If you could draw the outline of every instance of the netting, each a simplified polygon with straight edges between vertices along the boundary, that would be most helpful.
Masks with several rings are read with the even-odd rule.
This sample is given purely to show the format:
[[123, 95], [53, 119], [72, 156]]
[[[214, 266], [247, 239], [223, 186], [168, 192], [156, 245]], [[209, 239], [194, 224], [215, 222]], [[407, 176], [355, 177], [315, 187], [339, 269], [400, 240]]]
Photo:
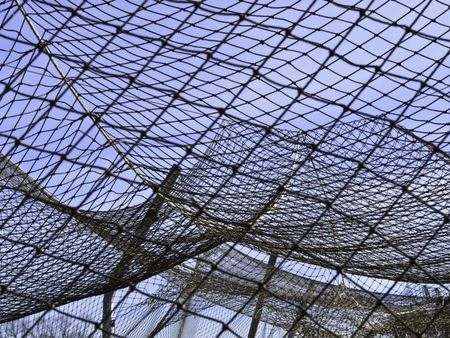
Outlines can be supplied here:
[[446, 337], [450, 336], [450, 187], [449, 90], [450, 10], [446, 1], [354, 0], [350, 1], [124, 0], [0, 0], [0, 337], [20, 337]]

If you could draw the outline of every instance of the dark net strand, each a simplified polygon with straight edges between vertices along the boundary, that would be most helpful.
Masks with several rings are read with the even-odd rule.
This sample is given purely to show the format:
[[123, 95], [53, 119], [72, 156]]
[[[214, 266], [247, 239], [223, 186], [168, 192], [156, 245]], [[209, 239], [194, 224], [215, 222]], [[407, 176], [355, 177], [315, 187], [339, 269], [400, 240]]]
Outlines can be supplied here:
[[0, 0], [0, 337], [248, 337], [450, 337], [450, 133], [449, 92], [450, 8], [446, 1], [353, 0], [349, 1], [157, 0]]

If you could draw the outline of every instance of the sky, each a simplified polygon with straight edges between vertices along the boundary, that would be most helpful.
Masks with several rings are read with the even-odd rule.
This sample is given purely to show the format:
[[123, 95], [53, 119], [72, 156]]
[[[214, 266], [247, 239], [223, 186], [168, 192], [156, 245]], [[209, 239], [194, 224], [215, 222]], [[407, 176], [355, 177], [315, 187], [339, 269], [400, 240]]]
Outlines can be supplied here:
[[[334, 122], [338, 118], [347, 121], [372, 116], [394, 120], [418, 136], [447, 151], [449, 126], [448, 101], [449, 67], [446, 58], [450, 45], [450, 14], [444, 1], [332, 1], [230, 1], [204, 1], [198, 6], [191, 2], [175, 1], [21, 1], [38, 34], [47, 41], [54, 61], [36, 47], [37, 38], [13, 1], [2, 2], [0, 18], [0, 91], [10, 88], [0, 99], [0, 152], [10, 158], [62, 202], [81, 209], [100, 210], [136, 205], [152, 196], [152, 190], [142, 184], [143, 177], [153, 183], [160, 183], [172, 165], [179, 164], [184, 171], [193, 167], [217, 134], [223, 120], [243, 121], [252, 125], [307, 132]], [[89, 116], [97, 117], [101, 127], [139, 170], [131, 170]], [[57, 64], [81, 97], [76, 98], [58, 72]], [[377, 283], [360, 282], [365, 285]]]

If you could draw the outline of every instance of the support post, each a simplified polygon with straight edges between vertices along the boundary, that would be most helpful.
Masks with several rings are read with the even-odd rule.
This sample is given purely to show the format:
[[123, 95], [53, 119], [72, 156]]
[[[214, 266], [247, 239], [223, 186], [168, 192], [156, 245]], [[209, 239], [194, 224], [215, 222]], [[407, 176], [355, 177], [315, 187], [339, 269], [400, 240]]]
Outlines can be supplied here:
[[[128, 251], [124, 253], [116, 268], [111, 275], [116, 279], [113, 281], [123, 278], [134, 256], [135, 252], [141, 245], [145, 241], [145, 237], [151, 225], [158, 220], [158, 214], [163, 205], [164, 200], [164, 196], [169, 195], [180, 173], [180, 169], [175, 165], [170, 171], [166, 179], [161, 185], [160, 191], [162, 195], [157, 195], [141, 222], [137, 227], [134, 240], [129, 245]], [[103, 298], [103, 320], [102, 324], [103, 332], [103, 338], [111, 338], [114, 331], [114, 321], [112, 317], [112, 302], [114, 294], [114, 290], [105, 294]]]
[[263, 287], [268, 283], [274, 270], [277, 258], [277, 256], [271, 253], [263, 281], [262, 287], [260, 291], [259, 290], [259, 295], [257, 300], [252, 318], [252, 320], [248, 334], [247, 338], [255, 338], [260, 320], [262, 315], [262, 311], [267, 294]]
[[105, 294], [104, 293], [103, 300], [103, 305], [102, 328], [102, 337], [105, 338], [109, 338], [113, 337], [114, 331], [113, 307], [113, 303], [114, 291], [113, 291]]
[[[177, 338], [182, 338], [183, 336], [184, 331], [189, 314], [190, 313], [186, 313], [186, 314], [185, 318], [184, 316], [180, 324], [179, 329], [177, 336]], [[189, 310], [192, 297], [189, 297], [185, 302], [185, 306], [187, 310]]]
[[136, 228], [132, 239], [128, 245], [128, 250], [123, 252], [123, 255], [112, 275], [115, 279], [123, 278], [131, 262], [135, 256], [137, 251], [141, 245], [146, 240], [146, 236], [150, 228], [158, 219], [158, 215], [164, 204], [165, 197], [169, 195], [177, 180], [180, 173], [180, 168], [175, 165], [170, 170], [165, 180], [161, 184], [158, 195], [157, 193], [154, 199], [143, 218]]
[[[156, 336], [163, 328], [179, 309], [175, 304], [185, 303], [185, 309], [189, 310], [192, 298], [192, 293], [199, 284], [198, 284], [201, 280], [200, 268], [202, 267], [202, 259], [197, 259], [192, 275], [187, 282], [184, 289], [180, 290], [180, 294], [176, 301], [169, 309], [165, 315], [158, 324], [152, 331], [147, 338], [152, 338]], [[189, 312], [186, 311], [186, 316], [182, 320], [177, 334], [177, 338], [181, 338], [183, 336], [184, 330]]]

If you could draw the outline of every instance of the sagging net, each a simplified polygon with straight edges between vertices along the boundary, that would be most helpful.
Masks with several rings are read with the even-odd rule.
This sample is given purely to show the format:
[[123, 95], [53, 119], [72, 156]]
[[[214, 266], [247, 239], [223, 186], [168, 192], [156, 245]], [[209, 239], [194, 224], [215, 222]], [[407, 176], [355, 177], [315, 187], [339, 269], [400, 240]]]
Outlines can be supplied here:
[[450, 174], [449, 85], [450, 10], [446, 1], [287, 1], [283, 0], [245, 1], [8, 0], [0, 2], [0, 141], [0, 337], [448, 337], [450, 333]]

